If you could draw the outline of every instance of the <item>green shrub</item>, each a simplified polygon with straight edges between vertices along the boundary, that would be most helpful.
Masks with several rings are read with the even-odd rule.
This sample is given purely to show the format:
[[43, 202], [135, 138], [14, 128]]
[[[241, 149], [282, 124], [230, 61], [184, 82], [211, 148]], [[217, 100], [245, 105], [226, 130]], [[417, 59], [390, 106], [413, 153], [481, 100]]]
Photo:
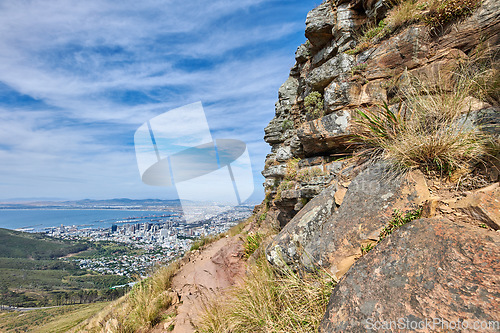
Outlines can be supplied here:
[[309, 115], [312, 119], [316, 119], [321, 117], [325, 114], [323, 109], [324, 105], [323, 97], [320, 92], [316, 91], [313, 91], [305, 97], [304, 102], [305, 109], [308, 116]]
[[288, 119], [287, 119], [283, 121], [282, 126], [282, 131], [285, 132], [286, 130], [291, 129], [294, 127], [293, 121], [292, 121]]

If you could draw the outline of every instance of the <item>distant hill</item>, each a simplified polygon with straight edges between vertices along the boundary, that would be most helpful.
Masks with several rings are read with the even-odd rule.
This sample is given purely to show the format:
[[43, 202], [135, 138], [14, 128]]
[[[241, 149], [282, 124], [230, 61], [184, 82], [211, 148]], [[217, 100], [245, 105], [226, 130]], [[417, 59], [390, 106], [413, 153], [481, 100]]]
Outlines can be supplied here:
[[33, 234], [21, 232], [0, 228], [0, 257], [11, 258], [22, 258], [49, 259], [61, 257], [69, 254], [87, 250], [90, 245], [86, 242], [81, 242], [58, 240], [39, 234]]
[[115, 199], [99, 200], [87, 199], [71, 201], [32, 200], [17, 200], [12, 199], [4, 200], [0, 200], [0, 208], [9, 209], [50, 208], [99, 208], [97, 207], [106, 208], [123, 208], [124, 206], [132, 208], [145, 207], [153, 208], [156, 207], [180, 207], [180, 202], [178, 199], [172, 200], [148, 199], [139, 199], [117, 198]]

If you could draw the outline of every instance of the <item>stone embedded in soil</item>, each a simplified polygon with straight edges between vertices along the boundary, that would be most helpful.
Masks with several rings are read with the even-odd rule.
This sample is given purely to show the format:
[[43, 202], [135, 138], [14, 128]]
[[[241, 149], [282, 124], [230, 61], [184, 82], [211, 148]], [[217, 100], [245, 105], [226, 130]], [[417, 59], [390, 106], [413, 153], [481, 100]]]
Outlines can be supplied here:
[[[500, 258], [500, 234], [494, 231], [481, 229], [469, 224], [455, 223], [443, 218], [430, 218], [411, 222], [397, 230], [355, 263], [335, 288], [331, 296], [326, 313], [321, 323], [320, 332], [368, 332], [367, 326], [376, 322], [400, 321], [422, 321], [440, 318], [452, 322], [465, 321], [471, 324], [475, 321], [500, 321], [500, 281], [498, 273]], [[443, 327], [439, 326], [423, 331], [438, 331]], [[481, 330], [487, 332], [498, 332], [498, 329]], [[397, 326], [384, 331], [398, 331]]]

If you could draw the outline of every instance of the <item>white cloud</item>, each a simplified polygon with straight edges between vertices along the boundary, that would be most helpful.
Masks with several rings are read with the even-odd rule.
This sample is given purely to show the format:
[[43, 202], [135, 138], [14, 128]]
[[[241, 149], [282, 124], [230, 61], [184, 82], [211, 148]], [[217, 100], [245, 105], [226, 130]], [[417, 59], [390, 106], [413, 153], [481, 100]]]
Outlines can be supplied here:
[[[236, 138], [248, 142], [254, 168], [261, 168], [268, 147], [262, 140], [263, 128], [272, 117], [279, 84], [285, 80], [289, 68], [293, 62], [293, 47], [283, 41], [290, 38], [300, 41], [307, 7], [313, 7], [300, 1], [283, 4], [291, 13], [301, 12], [300, 19], [288, 19], [286, 15], [254, 24], [252, 20], [258, 18], [260, 8], [279, 5], [272, 0], [156, 1], [96, 1], [5, 1], [0, 3], [0, 80], [18, 92], [39, 100], [45, 106], [27, 107], [13, 103], [0, 108], [0, 174], [0, 197], [41, 196], [101, 197], [106, 196], [143, 196], [167, 192], [140, 185], [132, 144], [134, 130], [147, 120], [168, 110], [202, 100], [210, 126], [216, 137]], [[125, 98], [127, 92], [140, 92], [145, 99], [137, 102]], [[105, 179], [110, 186], [98, 188]], [[80, 184], [70, 190], [70, 183]], [[237, 22], [248, 19], [249, 23]]]

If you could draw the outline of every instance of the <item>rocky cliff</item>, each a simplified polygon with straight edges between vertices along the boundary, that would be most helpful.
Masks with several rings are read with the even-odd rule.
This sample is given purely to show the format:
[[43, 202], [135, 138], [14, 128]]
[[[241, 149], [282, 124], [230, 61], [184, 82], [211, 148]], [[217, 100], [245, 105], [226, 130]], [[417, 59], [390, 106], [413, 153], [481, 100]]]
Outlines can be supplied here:
[[[394, 171], [390, 163], [382, 159], [374, 160], [358, 154], [360, 142], [356, 140], [356, 122], [361, 110], [371, 110], [385, 103], [388, 110], [398, 109], [404, 102], [403, 86], [414, 79], [432, 93], [445, 90], [460, 64], [467, 63], [483, 50], [487, 50], [491, 61], [488, 70], [494, 73], [487, 85], [491, 93], [482, 97], [462, 96], [468, 102], [462, 116], [473, 126], [478, 126], [498, 144], [500, 118], [498, 100], [498, 47], [500, 43], [500, 3], [495, 0], [474, 1], [458, 0], [436, 1], [326, 0], [308, 14], [305, 29], [306, 43], [298, 47], [289, 77], [279, 90], [275, 116], [265, 129], [265, 139], [271, 146], [264, 168], [266, 198], [258, 209], [256, 224], [272, 226], [280, 231], [266, 248], [267, 260], [277, 267], [287, 265], [295, 269], [323, 267], [339, 278], [320, 328], [320, 332], [365, 332], [369, 323], [402, 320], [403, 325], [437, 318], [453, 322], [499, 322], [500, 206], [498, 184], [498, 155], [464, 172], [457, 171], [437, 176], [416, 167], [404, 173]], [[381, 234], [396, 212], [418, 212], [416, 219], [382, 240]], [[383, 331], [399, 331], [395, 326]], [[484, 331], [498, 331], [498, 327]], [[376, 244], [375, 250], [368, 252]]]

